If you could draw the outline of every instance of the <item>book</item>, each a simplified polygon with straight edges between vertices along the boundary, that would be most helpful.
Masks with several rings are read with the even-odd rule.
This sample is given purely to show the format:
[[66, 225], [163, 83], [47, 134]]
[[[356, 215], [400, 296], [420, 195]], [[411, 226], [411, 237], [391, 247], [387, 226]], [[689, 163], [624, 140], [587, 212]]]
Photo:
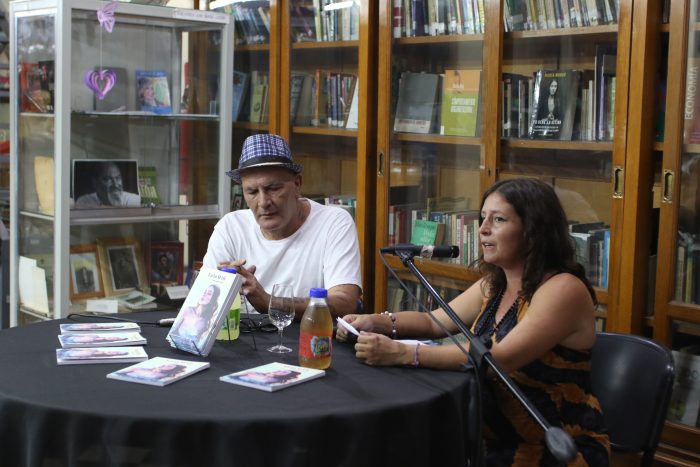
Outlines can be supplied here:
[[249, 85], [249, 74], [235, 70], [233, 72], [233, 98], [232, 117], [232, 121], [238, 121], [245, 101]]
[[106, 378], [124, 381], [159, 386], [163, 386], [167, 385], [210, 367], [209, 362], [198, 362], [161, 357], [155, 357], [108, 374]]
[[219, 377], [221, 381], [271, 392], [286, 388], [321, 377], [325, 375], [325, 371], [287, 364], [275, 362], [229, 374]]
[[60, 334], [58, 338], [63, 348], [90, 347], [104, 347], [117, 346], [142, 345], [146, 345], [146, 339], [138, 332], [105, 332], [103, 333]]
[[203, 267], [197, 276], [166, 338], [171, 345], [177, 349], [203, 356], [207, 356], [211, 350], [217, 334], [234, 300], [240, 289], [242, 280], [239, 275]]
[[152, 204], [157, 205], [161, 203], [157, 188], [157, 170], [155, 166], [138, 166], [138, 181], [139, 193], [141, 197], [141, 204], [148, 206]]
[[467, 69], [446, 69], [443, 81], [440, 134], [462, 136], [475, 136], [478, 111], [481, 70]]
[[548, 139], [571, 140], [577, 105], [577, 96], [579, 88], [580, 72], [576, 70], [538, 70], [535, 74], [532, 105], [534, 110], [529, 129], [529, 137], [533, 139]]
[[170, 93], [166, 70], [140, 70], [136, 69], [135, 75], [137, 86], [138, 109], [147, 112], [152, 112], [158, 114], [167, 114], [172, 112]]
[[437, 245], [441, 244], [444, 236], [445, 224], [428, 220], [420, 219], [416, 219], [412, 232], [410, 244], [419, 245]]
[[86, 364], [113, 363], [123, 363], [140, 362], [146, 360], [148, 356], [143, 347], [139, 346], [133, 347], [103, 347], [91, 348], [87, 347], [71, 348], [64, 348], [56, 349], [56, 357], [58, 365]]
[[119, 321], [112, 321], [108, 322], [75, 323], [66, 323], [60, 324], [60, 331], [62, 335], [75, 334], [87, 334], [117, 332], [140, 332], [140, 328], [139, 324], [135, 322]]
[[440, 76], [432, 73], [421, 73], [403, 72], [400, 79], [398, 96], [394, 124], [394, 131], [426, 134], [431, 133], [436, 117], [436, 112], [440, 86]]
[[700, 59], [695, 57], [688, 57], [686, 73], [686, 84], [684, 106], [684, 143], [689, 144], [696, 144], [700, 143], [700, 97], [698, 90], [699, 83], [698, 79], [700, 68]]
[[152, 308], [156, 308], [157, 306], [155, 302], [154, 302], [156, 298], [148, 294], [146, 294], [137, 290], [133, 290], [126, 294], [114, 297], [120, 304], [131, 310], [140, 310]]

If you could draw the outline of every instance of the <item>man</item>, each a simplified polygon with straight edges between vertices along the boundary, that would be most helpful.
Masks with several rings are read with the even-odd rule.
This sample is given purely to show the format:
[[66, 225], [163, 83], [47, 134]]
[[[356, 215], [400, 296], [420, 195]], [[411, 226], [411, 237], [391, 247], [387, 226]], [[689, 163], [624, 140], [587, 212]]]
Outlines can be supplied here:
[[124, 191], [121, 171], [115, 162], [110, 161], [99, 164], [92, 181], [94, 192], [80, 196], [76, 201], [76, 206], [140, 206], [141, 202], [140, 195]]
[[218, 222], [210, 239], [204, 262], [205, 267], [235, 267], [243, 279], [242, 293], [258, 312], [267, 312], [271, 290], [275, 283], [286, 283], [293, 286], [295, 297], [295, 316], [300, 319], [308, 302], [309, 288], [323, 287], [328, 289], [328, 302], [334, 317], [356, 312], [361, 293], [360, 258], [356, 228], [351, 216], [340, 208], [322, 205], [301, 196], [302, 166], [293, 162], [291, 152], [285, 140], [276, 135], [259, 134], [248, 137], [244, 143], [238, 168], [227, 173], [235, 183], [240, 183], [249, 209], [230, 212]]

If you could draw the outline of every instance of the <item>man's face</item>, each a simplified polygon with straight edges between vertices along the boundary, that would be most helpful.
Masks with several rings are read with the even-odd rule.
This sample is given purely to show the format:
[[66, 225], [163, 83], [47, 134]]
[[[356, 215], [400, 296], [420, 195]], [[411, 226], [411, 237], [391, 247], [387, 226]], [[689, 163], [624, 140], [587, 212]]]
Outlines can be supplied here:
[[121, 199], [123, 187], [122, 177], [119, 168], [115, 165], [111, 164], [97, 178], [95, 185], [95, 190], [102, 204], [117, 206], [121, 204]]
[[285, 168], [262, 168], [242, 171], [241, 179], [244, 197], [256, 220], [267, 239], [280, 239], [285, 238], [294, 233], [301, 223], [298, 201], [300, 194], [302, 179], [300, 174], [295, 174]]

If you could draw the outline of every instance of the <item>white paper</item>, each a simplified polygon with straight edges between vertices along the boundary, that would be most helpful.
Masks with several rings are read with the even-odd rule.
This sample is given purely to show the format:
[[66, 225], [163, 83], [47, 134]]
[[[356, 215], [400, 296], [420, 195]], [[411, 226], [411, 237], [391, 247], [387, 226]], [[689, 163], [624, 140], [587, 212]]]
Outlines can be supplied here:
[[86, 305], [86, 311], [90, 312], [105, 313], [118, 313], [118, 308], [119, 304], [118, 300], [104, 299], [99, 299], [97, 300], [87, 300]]
[[176, 286], [166, 286], [165, 289], [167, 294], [170, 299], [181, 299], [186, 298], [189, 291], [188, 285], [178, 285]]
[[355, 327], [350, 324], [347, 322], [341, 317], [337, 317], [337, 322], [348, 331], [355, 335], [359, 336], [360, 334]]

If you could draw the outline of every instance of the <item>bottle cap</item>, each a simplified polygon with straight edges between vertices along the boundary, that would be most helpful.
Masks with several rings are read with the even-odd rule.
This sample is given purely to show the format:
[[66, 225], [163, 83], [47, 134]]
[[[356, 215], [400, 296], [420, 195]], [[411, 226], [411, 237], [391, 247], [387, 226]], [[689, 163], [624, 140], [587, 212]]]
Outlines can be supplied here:
[[326, 298], [328, 294], [326, 289], [324, 288], [311, 288], [309, 293], [310, 297], [315, 298]]
[[235, 274], [237, 274], [237, 269], [233, 268], [222, 268], [221, 271], [230, 273]]

